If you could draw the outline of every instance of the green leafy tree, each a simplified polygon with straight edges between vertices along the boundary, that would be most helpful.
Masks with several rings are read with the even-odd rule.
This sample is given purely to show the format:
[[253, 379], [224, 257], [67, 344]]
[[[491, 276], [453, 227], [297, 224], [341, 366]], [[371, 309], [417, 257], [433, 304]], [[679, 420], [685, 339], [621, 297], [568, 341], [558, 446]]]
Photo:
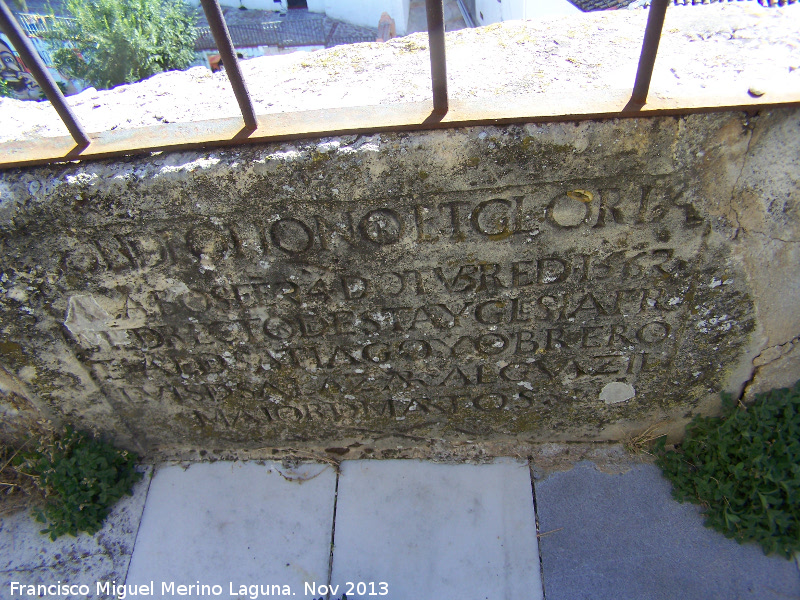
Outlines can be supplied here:
[[97, 88], [109, 88], [119, 84], [138, 81], [160, 72], [185, 68], [194, 61], [195, 17], [191, 7], [182, 0], [66, 0], [66, 7], [74, 20], [53, 19], [52, 29], [47, 35], [47, 39], [67, 41], [66, 45], [55, 50], [53, 57], [57, 68], [75, 78], [87, 81]]

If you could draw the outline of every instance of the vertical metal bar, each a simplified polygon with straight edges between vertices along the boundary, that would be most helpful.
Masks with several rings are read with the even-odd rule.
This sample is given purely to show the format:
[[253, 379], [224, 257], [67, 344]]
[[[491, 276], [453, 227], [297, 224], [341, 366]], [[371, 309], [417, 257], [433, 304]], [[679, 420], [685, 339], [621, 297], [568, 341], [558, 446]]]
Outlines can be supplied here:
[[201, 0], [202, 7], [209, 23], [210, 29], [222, 57], [224, 67], [230, 81], [245, 123], [248, 128], [257, 129], [257, 122], [253, 105], [241, 72], [240, 66], [237, 59], [228, 28], [224, 20], [218, 0]]
[[442, 0], [426, 0], [426, 7], [432, 80], [434, 113], [443, 114], [447, 112], [448, 106], [445, 49], [445, 35]]
[[76, 143], [81, 146], [87, 146], [90, 142], [88, 135], [75, 116], [38, 53], [17, 22], [4, 0], [0, 0], [0, 27], [7, 36], [27, 67], [28, 67], [47, 98], [51, 103], [66, 126]]
[[649, 10], [646, 28], [635, 81], [630, 104], [645, 105], [649, 89], [653, 68], [657, 53], [666, 12], [670, 0], [652, 0]]

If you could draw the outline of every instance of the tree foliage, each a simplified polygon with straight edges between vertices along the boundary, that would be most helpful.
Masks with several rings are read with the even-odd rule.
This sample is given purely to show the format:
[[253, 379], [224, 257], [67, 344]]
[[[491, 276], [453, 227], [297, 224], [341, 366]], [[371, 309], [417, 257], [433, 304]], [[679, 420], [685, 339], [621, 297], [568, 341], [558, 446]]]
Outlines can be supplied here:
[[0, 79], [0, 97], [14, 97], [11, 89], [9, 85], [2, 79]]
[[119, 84], [138, 81], [160, 72], [186, 68], [194, 59], [195, 17], [190, 6], [181, 0], [66, 0], [66, 7], [74, 21], [54, 19], [51, 32], [46, 36], [50, 39], [67, 41], [66, 45], [57, 49], [52, 55], [57, 68], [75, 78], [87, 81], [97, 88], [109, 88]]

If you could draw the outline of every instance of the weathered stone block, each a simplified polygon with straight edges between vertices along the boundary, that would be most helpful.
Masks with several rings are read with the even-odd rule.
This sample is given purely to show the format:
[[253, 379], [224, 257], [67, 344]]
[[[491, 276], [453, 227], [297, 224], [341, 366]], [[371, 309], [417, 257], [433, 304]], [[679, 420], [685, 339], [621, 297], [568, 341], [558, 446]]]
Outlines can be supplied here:
[[[753, 358], [768, 347], [795, 341], [800, 329], [796, 296], [780, 297], [800, 281], [793, 233], [798, 227], [797, 145], [800, 112], [786, 108], [757, 116], [726, 112], [687, 116], [475, 128], [333, 139], [11, 171], [0, 174], [2, 365], [8, 373], [25, 382], [29, 402], [47, 414], [114, 433], [122, 442], [150, 449], [187, 446], [242, 448], [400, 435], [430, 438], [614, 439], [659, 420], [675, 426], [725, 388], [738, 394], [753, 375]], [[780, 270], [782, 286], [773, 290], [768, 276]], [[793, 307], [781, 321], [774, 312]]]

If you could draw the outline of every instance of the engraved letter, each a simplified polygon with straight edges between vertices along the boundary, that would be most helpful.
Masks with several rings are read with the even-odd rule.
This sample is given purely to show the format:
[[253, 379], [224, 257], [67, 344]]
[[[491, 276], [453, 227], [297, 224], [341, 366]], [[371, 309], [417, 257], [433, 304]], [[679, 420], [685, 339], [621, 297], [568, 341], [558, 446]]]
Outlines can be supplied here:
[[364, 239], [380, 245], [389, 245], [398, 242], [402, 234], [403, 228], [403, 224], [401, 219], [396, 212], [390, 209], [378, 209], [368, 212], [362, 219], [359, 225], [359, 229]]
[[273, 223], [270, 229], [270, 235], [274, 245], [287, 253], [292, 255], [301, 254], [308, 251], [312, 248], [314, 239], [312, 230], [303, 222], [294, 218], [278, 219]]

